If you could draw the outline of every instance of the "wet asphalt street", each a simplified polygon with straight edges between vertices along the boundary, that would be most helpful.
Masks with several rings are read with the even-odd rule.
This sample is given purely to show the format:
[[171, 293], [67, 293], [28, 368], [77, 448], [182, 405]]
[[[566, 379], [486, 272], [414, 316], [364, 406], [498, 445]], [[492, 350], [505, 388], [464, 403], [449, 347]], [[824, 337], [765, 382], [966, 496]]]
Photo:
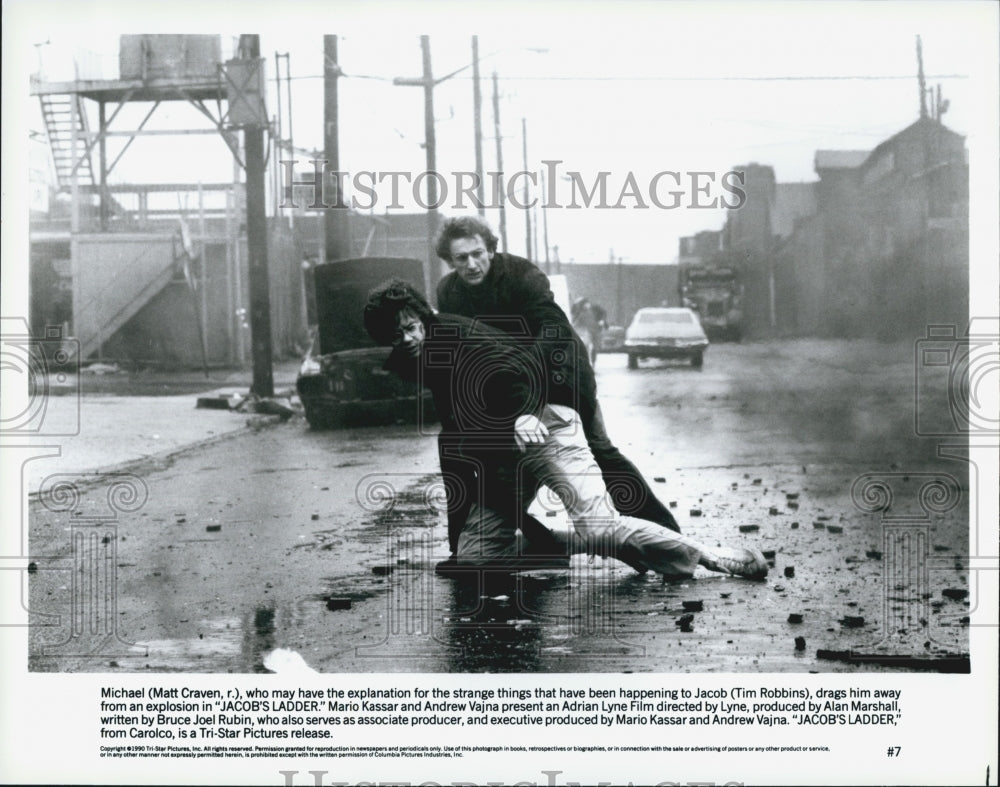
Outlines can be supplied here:
[[[536, 572], [481, 589], [476, 581], [438, 578], [432, 565], [447, 553], [434, 439], [407, 425], [313, 432], [301, 418], [250, 431], [133, 469], [145, 487], [116, 522], [86, 529], [75, 525], [108, 511], [108, 486], [90, 486], [72, 503], [31, 502], [30, 552], [39, 557], [29, 581], [31, 670], [61, 672], [261, 672], [263, 654], [277, 647], [293, 649], [320, 672], [776, 672], [910, 670], [942, 654], [968, 652], [969, 583], [959, 557], [968, 550], [968, 463], [938, 455], [938, 445], [949, 440], [915, 435], [913, 344], [800, 340], [781, 343], [713, 344], [700, 371], [681, 363], [646, 361], [630, 372], [624, 354], [598, 357], [599, 392], [610, 435], [676, 514], [685, 533], [713, 544], [754, 544], [774, 559], [771, 574], [762, 584], [699, 571], [693, 580], [667, 584], [613, 561], [576, 556], [569, 571]], [[907, 533], [883, 526], [878, 493], [850, 495], [857, 478], [874, 473], [893, 493], [893, 511], [917, 512]], [[859, 665], [840, 657], [851, 649], [879, 658]], [[924, 661], [886, 661], [885, 656], [917, 656]]]

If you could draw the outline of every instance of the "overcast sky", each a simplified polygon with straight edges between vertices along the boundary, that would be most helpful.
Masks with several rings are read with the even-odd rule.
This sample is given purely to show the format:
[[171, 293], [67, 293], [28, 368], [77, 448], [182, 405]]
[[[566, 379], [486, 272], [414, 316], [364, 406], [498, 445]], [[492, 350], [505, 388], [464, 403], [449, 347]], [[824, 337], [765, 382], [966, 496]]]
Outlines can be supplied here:
[[[341, 160], [343, 169], [420, 173], [424, 168], [422, 90], [391, 85], [393, 76], [418, 77], [421, 69], [420, 33], [430, 33], [434, 73], [442, 76], [471, 62], [470, 35], [478, 34], [482, 65], [484, 153], [487, 170], [496, 168], [489, 74], [499, 72], [505, 172], [522, 169], [521, 118], [526, 119], [529, 170], [539, 170], [541, 160], [558, 160], [560, 173], [576, 171], [588, 186], [606, 171], [609, 203], [616, 202], [631, 172], [645, 199], [654, 173], [665, 170], [682, 172], [681, 207], [640, 209], [632, 196], [622, 209], [549, 209], [549, 240], [564, 261], [606, 261], [612, 251], [627, 262], [669, 262], [675, 258], [679, 236], [722, 226], [724, 211], [694, 208], [688, 171], [713, 172], [716, 183], [700, 201], [732, 197], [717, 186], [723, 172], [749, 161], [772, 165], [780, 182], [814, 180], [813, 157], [817, 149], [869, 149], [918, 118], [915, 39], [921, 34], [928, 85], [940, 85], [950, 105], [943, 122], [967, 137], [971, 153], [995, 144], [997, 26], [992, 2], [797, 3], [508, 3], [500, 11], [471, 14], [468, 6], [337, 3], [169, 3], [164, 14], [122, 3], [60, 3], [14, 0], [5, 4], [5, 14], [17, 24], [16, 59], [27, 72], [38, 66], [37, 42], [52, 80], [67, 72], [70, 53], [83, 48], [95, 54], [80, 61], [105, 79], [116, 77], [118, 36], [127, 32], [221, 32], [225, 55], [240, 32], [257, 32], [273, 78], [275, 51], [291, 53], [294, 143], [300, 148], [322, 148], [322, 33], [340, 35]], [[116, 180], [224, 180], [232, 176], [232, 160], [218, 139], [187, 138], [182, 156], [165, 139], [137, 141], [120, 166]], [[471, 71], [466, 71], [435, 88], [438, 170], [445, 174], [474, 169]], [[509, 210], [509, 247], [524, 253], [523, 216]], [[166, 124], [193, 120], [179, 104], [154, 122]], [[571, 202], [570, 182], [558, 181], [558, 202]], [[383, 190], [375, 209], [379, 213], [390, 200]], [[659, 197], [676, 186], [660, 179]], [[38, 125], [29, 99], [27, 125]], [[442, 210], [455, 213], [451, 199]]]

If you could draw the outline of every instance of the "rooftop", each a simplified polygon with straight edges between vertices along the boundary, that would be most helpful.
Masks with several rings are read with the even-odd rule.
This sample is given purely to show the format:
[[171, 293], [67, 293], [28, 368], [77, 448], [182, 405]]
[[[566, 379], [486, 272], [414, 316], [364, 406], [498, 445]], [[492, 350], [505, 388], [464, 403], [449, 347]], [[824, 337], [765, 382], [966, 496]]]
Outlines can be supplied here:
[[840, 169], [854, 169], [860, 166], [867, 158], [871, 151], [865, 150], [817, 150], [814, 159], [814, 168], [817, 172], [821, 170]]

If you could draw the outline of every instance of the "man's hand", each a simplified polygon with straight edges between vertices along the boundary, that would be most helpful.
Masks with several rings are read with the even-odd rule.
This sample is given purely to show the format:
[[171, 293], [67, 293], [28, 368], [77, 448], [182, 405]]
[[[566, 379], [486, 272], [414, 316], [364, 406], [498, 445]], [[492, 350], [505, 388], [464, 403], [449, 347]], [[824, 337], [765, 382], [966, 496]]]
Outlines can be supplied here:
[[520, 451], [525, 452], [527, 444], [543, 444], [549, 433], [547, 429], [536, 416], [530, 414], [526, 414], [518, 417], [515, 423], [514, 430], [515, 441]]

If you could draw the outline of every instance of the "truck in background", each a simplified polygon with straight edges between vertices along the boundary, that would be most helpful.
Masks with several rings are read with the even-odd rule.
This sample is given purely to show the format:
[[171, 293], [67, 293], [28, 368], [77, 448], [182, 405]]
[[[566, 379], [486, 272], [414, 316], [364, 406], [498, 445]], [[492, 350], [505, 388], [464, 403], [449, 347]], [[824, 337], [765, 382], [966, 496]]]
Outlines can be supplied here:
[[738, 272], [733, 267], [724, 265], [681, 266], [679, 281], [681, 305], [696, 311], [707, 335], [712, 339], [724, 339], [739, 341], [742, 336], [743, 312], [742, 308], [743, 288]]
[[689, 308], [696, 312], [709, 339], [740, 341], [743, 331], [743, 302], [744, 288], [738, 265], [727, 259], [722, 247], [722, 231], [705, 231], [680, 239], [678, 288], [681, 306]]

